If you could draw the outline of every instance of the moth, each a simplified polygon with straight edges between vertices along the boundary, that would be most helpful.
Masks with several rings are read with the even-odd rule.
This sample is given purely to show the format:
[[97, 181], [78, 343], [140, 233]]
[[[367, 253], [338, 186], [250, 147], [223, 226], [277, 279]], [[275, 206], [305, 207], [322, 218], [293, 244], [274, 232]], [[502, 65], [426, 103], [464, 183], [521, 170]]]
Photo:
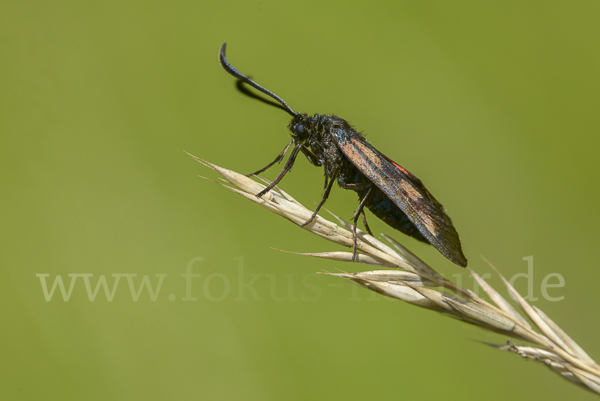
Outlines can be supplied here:
[[293, 117], [288, 127], [292, 138], [274, 161], [248, 176], [260, 174], [277, 163], [281, 162], [290, 148], [292, 149], [283, 169], [265, 189], [255, 196], [260, 197], [273, 189], [292, 168], [299, 153], [303, 154], [311, 164], [324, 168], [325, 183], [322, 198], [313, 214], [302, 226], [310, 224], [326, 201], [336, 180], [341, 188], [354, 191], [359, 195], [359, 205], [353, 216], [353, 231], [354, 237], [353, 260], [357, 257], [357, 222], [361, 214], [368, 233], [372, 234], [367, 224], [364, 208], [368, 209], [377, 217], [393, 228], [420, 241], [433, 245], [441, 254], [454, 263], [462, 267], [467, 267], [467, 260], [463, 253], [458, 234], [444, 208], [426, 188], [420, 179], [373, 147], [370, 143], [343, 118], [332, 114], [317, 114], [310, 116], [296, 112], [281, 98], [240, 72], [229, 63], [226, 57], [226, 42], [221, 47], [219, 58], [222, 67], [233, 77], [263, 93], [276, 101]]

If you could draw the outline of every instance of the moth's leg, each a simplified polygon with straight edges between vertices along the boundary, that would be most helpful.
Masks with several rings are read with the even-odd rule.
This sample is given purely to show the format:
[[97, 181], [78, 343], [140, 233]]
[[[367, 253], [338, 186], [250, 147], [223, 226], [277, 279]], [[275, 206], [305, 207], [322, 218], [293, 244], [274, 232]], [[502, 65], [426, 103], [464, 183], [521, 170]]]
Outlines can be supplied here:
[[366, 215], [363, 208], [361, 213], [363, 218], [363, 223], [365, 227], [365, 228], [369, 235], [373, 236], [372, 231], [370, 229], [368, 223], [367, 225]]
[[265, 171], [271, 167], [275, 164], [281, 162], [285, 154], [294, 141], [292, 139], [286, 146], [283, 150], [276, 158], [273, 162], [270, 163], [265, 167], [257, 171], [250, 174], [245, 175], [249, 177], [255, 176]]
[[[342, 184], [342, 188], [357, 191], [362, 189], [369, 188], [369, 192], [367, 193], [367, 197], [370, 192], [371, 187], [372, 188], [373, 184], [369, 183], [362, 183], [354, 184], [352, 183], [348, 184]], [[371, 231], [366, 219], [366, 215], [363, 208], [361, 213], [363, 218], [363, 222], [366, 230], [369, 234], [369, 235], [373, 236], [372, 231]]]
[[302, 151], [309, 161], [309, 162], [315, 166], [322, 166], [323, 164], [313, 152], [307, 147], [303, 145], [302, 146], [301, 151]]
[[[367, 199], [370, 194], [373, 187], [371, 184], [366, 194], [361, 201], [353, 217], [353, 241], [354, 241], [352, 262], [356, 261], [357, 251], [357, 232], [356, 234], [357, 226], [357, 222], [360, 215], [364, 215], [363, 209]], [[369, 233], [371, 234], [369, 229]], [[366, 224], [366, 217], [365, 222]]]
[[373, 184], [369, 182], [370, 183], [348, 183], [340, 184], [340, 186], [344, 189], [346, 189], [356, 191], [367, 188], [371, 188]]
[[259, 198], [274, 188], [281, 180], [292, 168], [294, 164], [296, 158], [300, 150], [301, 146], [299, 143], [293, 149], [283, 169], [271, 184], [264, 189], [256, 195]]
[[[331, 191], [333, 185], [337, 177], [339, 170], [335, 170], [329, 179], [329, 183], [325, 188], [322, 196], [322, 200], [321, 200], [313, 214], [305, 223], [300, 226], [304, 227], [309, 224], [314, 220], [318, 213], [320, 209], [323, 205], [327, 199]], [[327, 181], [327, 176], [326, 179]]]

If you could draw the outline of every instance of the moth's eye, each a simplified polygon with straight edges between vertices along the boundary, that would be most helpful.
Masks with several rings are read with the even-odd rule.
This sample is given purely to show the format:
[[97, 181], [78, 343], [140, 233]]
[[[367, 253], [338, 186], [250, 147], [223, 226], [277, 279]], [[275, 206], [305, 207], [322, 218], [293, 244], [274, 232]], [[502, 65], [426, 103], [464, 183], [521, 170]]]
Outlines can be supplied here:
[[303, 124], [299, 124], [295, 126], [295, 131], [297, 135], [303, 135], [305, 132], [305, 128]]

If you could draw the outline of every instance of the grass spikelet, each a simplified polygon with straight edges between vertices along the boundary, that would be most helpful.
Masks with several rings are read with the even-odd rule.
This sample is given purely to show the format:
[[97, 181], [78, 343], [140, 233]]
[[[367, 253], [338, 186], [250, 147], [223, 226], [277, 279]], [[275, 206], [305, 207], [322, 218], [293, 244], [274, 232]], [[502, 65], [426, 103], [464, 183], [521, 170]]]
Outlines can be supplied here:
[[[525, 358], [534, 360], [545, 365], [554, 372], [570, 382], [596, 394], [600, 394], [600, 366], [561, 328], [537, 307], [531, 306], [495, 268], [510, 295], [516, 302], [518, 309], [474, 271], [470, 270], [473, 276], [492, 302], [488, 302], [469, 289], [461, 287], [448, 280], [394, 239], [382, 234], [390, 246], [359, 230], [358, 235], [358, 257], [356, 262], [371, 266], [393, 268], [389, 270], [376, 270], [353, 273], [324, 273], [338, 278], [351, 280], [371, 291], [449, 316], [461, 321], [495, 332], [519, 341], [527, 341], [534, 345], [517, 345], [511, 342], [501, 345], [485, 343], [498, 349], [515, 353]], [[255, 197], [265, 186], [243, 175], [190, 155], [199, 162], [219, 173], [227, 181], [218, 183], [228, 189], [300, 226], [312, 215], [312, 211], [305, 207], [279, 188], [266, 194], [261, 198]], [[319, 216], [310, 224], [302, 228], [336, 244], [348, 247], [354, 245], [350, 224], [332, 214], [340, 225]], [[347, 262], [352, 261], [352, 252], [334, 251], [321, 253], [301, 253], [301, 255]], [[442, 290], [450, 290], [452, 294]]]

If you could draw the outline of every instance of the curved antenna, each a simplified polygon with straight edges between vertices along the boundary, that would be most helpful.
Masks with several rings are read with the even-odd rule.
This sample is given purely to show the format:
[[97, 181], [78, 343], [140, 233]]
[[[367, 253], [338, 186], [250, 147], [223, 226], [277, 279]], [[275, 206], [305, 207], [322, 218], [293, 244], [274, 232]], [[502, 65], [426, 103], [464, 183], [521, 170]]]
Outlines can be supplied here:
[[230, 64], [226, 58], [225, 52], [226, 50], [226, 43], [223, 43], [220, 52], [219, 59], [222, 66], [228, 73], [236, 78], [241, 81], [246, 83], [256, 89], [279, 102], [292, 116], [298, 115], [285, 101], [278, 96], [273, 93], [265, 88], [261, 86], [240, 72]]

